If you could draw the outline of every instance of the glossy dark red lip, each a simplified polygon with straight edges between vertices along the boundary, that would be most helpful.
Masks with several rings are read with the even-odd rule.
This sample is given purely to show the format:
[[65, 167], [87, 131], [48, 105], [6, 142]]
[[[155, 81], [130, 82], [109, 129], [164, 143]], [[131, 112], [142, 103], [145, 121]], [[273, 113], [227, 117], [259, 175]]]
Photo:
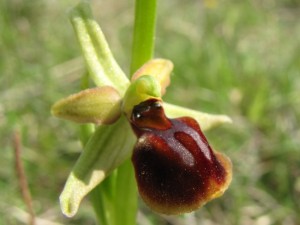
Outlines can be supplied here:
[[167, 118], [164, 112], [162, 104], [158, 99], [150, 99], [135, 106], [132, 112], [130, 123], [134, 131], [138, 138], [132, 157], [139, 192], [144, 201], [155, 211], [166, 214], [178, 214], [192, 211], [200, 207], [208, 201], [221, 195], [227, 188], [231, 180], [231, 162], [225, 155], [213, 151], [201, 130], [197, 121], [189, 117], [184, 117], [172, 119]]

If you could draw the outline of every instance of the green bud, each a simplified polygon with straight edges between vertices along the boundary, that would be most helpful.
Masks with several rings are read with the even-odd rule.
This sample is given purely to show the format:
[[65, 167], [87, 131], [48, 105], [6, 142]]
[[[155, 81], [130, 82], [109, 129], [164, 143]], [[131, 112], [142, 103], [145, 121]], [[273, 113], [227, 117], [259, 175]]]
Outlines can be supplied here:
[[148, 99], [153, 98], [160, 99], [161, 95], [161, 87], [157, 79], [154, 77], [150, 75], [144, 75], [139, 77], [131, 83], [125, 94], [123, 101], [122, 109], [128, 118], [129, 117], [134, 106]]
[[118, 92], [113, 88], [109, 86], [102, 86], [104, 87], [95, 88], [84, 90], [80, 92], [69, 96], [55, 103], [52, 108], [51, 111], [54, 116], [65, 119], [80, 123], [110, 124], [115, 122], [119, 118], [121, 114], [121, 110], [120, 106], [121, 98]]
[[134, 73], [131, 80], [133, 81], [144, 75], [150, 75], [156, 78], [160, 84], [161, 86], [161, 95], [165, 95], [166, 89], [169, 86], [170, 82], [170, 76], [173, 69], [173, 64], [170, 60], [162, 59], [152, 59], [146, 63]]

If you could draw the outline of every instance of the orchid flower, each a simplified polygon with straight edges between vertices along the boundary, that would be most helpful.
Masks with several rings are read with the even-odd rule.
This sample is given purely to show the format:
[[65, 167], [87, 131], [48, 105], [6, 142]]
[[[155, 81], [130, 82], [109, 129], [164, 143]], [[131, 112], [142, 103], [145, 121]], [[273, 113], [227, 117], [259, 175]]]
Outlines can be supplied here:
[[231, 161], [221, 153], [213, 151], [202, 131], [210, 129], [221, 124], [231, 122], [230, 118], [224, 115], [213, 115], [164, 102], [162, 98], [170, 82], [173, 66], [171, 60], [161, 59], [153, 59], [147, 62], [128, 79], [114, 58], [99, 26], [92, 16], [88, 4], [81, 3], [71, 11], [71, 21], [79, 41], [90, 77], [97, 87], [80, 91], [61, 100], [53, 105], [52, 112], [54, 116], [78, 123], [91, 123], [96, 125], [96, 130], [85, 145], [84, 149], [71, 172], [60, 196], [61, 211], [67, 216], [71, 217], [75, 215], [83, 198], [97, 186], [127, 159], [132, 156], [133, 165], [140, 195], [149, 207], [158, 212], [168, 214], [178, 214], [192, 211], [200, 207], [208, 201], [221, 195], [227, 188], [231, 180]]

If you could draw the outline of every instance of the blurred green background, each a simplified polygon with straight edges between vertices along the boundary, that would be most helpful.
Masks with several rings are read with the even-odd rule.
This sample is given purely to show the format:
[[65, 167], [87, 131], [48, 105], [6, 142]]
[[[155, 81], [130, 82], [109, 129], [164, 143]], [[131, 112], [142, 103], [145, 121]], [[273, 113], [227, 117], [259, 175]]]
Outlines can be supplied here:
[[[194, 213], [179, 217], [164, 217], [153, 214], [141, 201], [137, 224], [143, 225], [154, 224], [194, 225], [199, 224], [204, 225], [221, 224], [266, 225], [277, 224], [292, 225], [300, 224], [300, 132], [299, 128], [300, 116], [300, 0], [256, 0], [250, 1], [226, 0], [187, 0], [158, 1], [158, 14], [155, 56], [171, 59], [175, 65], [172, 83], [165, 98], [167, 101], [207, 112], [227, 114], [232, 117], [234, 123], [206, 132], [211, 144], [215, 149], [225, 152], [233, 160], [234, 174], [232, 185], [223, 197], [213, 201]], [[0, 116], [0, 225], [26, 224], [26, 207], [21, 196], [16, 176], [12, 138], [14, 132], [19, 131], [22, 138], [22, 157], [33, 199], [33, 205], [40, 224], [48, 225], [69, 224], [95, 224], [93, 211], [87, 200], [74, 219], [65, 219], [59, 211], [58, 196], [71, 169], [81, 150], [80, 144], [77, 137], [79, 130], [77, 125], [51, 117], [49, 111], [52, 104], [61, 97], [76, 92], [80, 89], [80, 77], [85, 71], [77, 42], [67, 16], [67, 11], [77, 3], [70, 0], [57, 1], [35, 0], [1, 0], [0, 5]], [[104, 1], [92, 1], [94, 12], [118, 61], [126, 72], [129, 71], [134, 5], [133, 1], [118, 0]]]

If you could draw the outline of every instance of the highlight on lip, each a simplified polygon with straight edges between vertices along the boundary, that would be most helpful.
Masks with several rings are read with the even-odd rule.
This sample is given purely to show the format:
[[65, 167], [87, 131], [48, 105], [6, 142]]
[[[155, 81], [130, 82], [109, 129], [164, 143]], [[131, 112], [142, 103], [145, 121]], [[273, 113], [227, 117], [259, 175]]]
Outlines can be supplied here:
[[170, 119], [166, 117], [161, 101], [154, 99], [149, 99], [134, 107], [130, 120], [131, 125], [138, 138], [132, 157], [137, 182], [140, 195], [147, 205], [155, 211], [159, 213], [168, 214], [178, 214], [190, 212], [197, 209], [207, 202], [217, 197], [221, 196], [228, 187], [231, 181], [232, 171], [232, 167], [230, 159], [221, 153], [213, 151], [201, 130], [197, 121], [190, 117], [185, 117]]

